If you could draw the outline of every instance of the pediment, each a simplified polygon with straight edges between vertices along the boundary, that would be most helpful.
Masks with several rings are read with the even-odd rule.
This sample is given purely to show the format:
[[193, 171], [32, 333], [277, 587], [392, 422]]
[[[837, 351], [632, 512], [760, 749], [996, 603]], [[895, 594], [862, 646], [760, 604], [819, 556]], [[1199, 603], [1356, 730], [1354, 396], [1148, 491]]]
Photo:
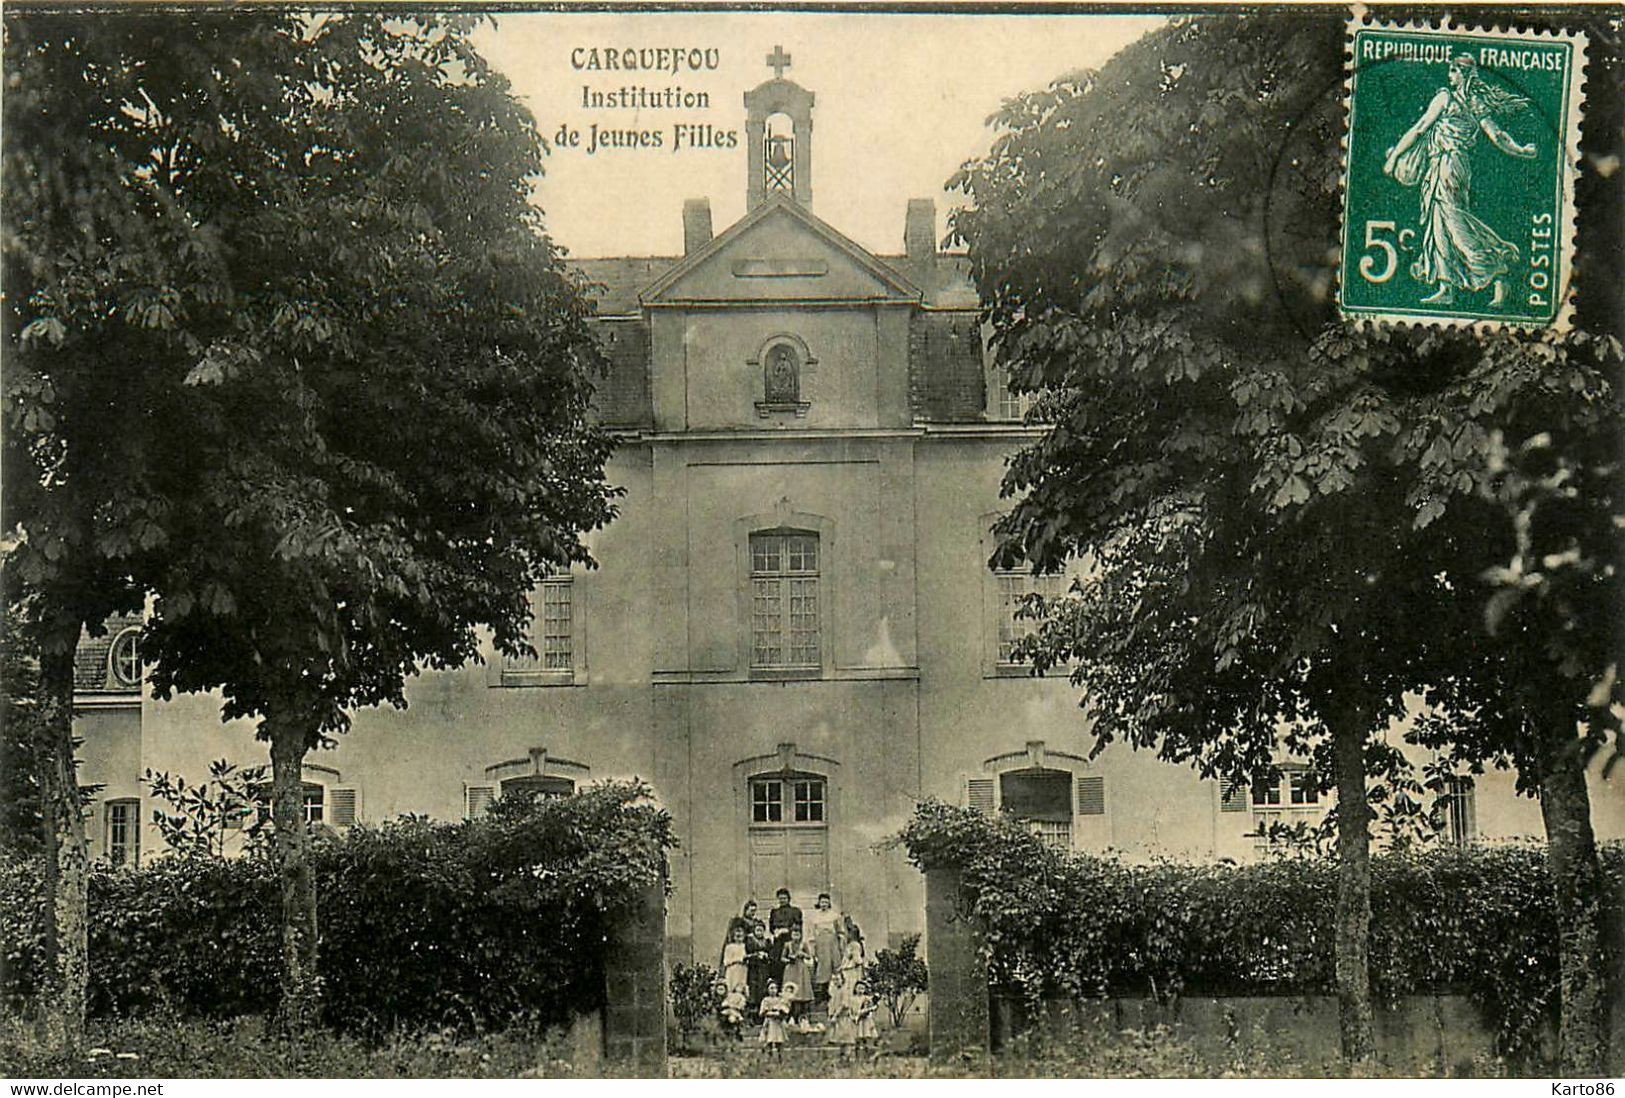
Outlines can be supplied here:
[[922, 292], [890, 266], [790, 200], [779, 199], [766, 203], [675, 266], [640, 295], [645, 306], [773, 303], [835, 303], [918, 302]]

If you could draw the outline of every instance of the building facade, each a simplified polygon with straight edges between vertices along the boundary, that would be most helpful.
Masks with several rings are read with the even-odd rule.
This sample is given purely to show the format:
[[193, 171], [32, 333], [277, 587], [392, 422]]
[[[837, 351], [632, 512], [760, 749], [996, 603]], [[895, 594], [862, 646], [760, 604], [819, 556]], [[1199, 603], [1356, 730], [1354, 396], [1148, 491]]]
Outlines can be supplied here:
[[[613, 368], [598, 392], [599, 415], [622, 436], [608, 475], [626, 491], [620, 518], [589, 541], [600, 568], [555, 577], [535, 592], [535, 657], [423, 674], [410, 687], [408, 709], [360, 712], [338, 747], [311, 756], [307, 769], [306, 818], [336, 828], [410, 812], [448, 819], [476, 815], [505, 790], [566, 794], [600, 778], [642, 776], [674, 816], [679, 837], [668, 926], [675, 957], [712, 958], [739, 903], [788, 887], [802, 907], [825, 890], [880, 944], [923, 929], [923, 882], [898, 851], [879, 846], [926, 796], [1018, 814], [1055, 844], [1134, 857], [1251, 858], [1258, 822], [1318, 819], [1325, 809], [1311, 780], [1290, 768], [1247, 789], [1232, 789], [1116, 745], [1095, 759], [1075, 689], [1062, 678], [1037, 679], [1011, 660], [1020, 596], [1064, 583], [988, 569], [1004, 459], [1038, 433], [988, 362], [966, 258], [938, 250], [932, 201], [908, 203], [900, 254], [873, 255], [812, 212], [812, 93], [779, 76], [747, 93], [747, 215], [715, 235], [706, 201], [684, 203], [684, 255], [579, 261], [598, 294], [599, 330]], [[218, 697], [143, 697], [132, 622], [118, 622], [112, 636], [81, 649], [80, 712], [86, 780], [105, 786], [90, 823], [94, 854], [133, 861], [157, 841], [140, 778], [149, 769], [203, 779], [209, 760], [264, 761], [250, 726], [221, 724]], [[1510, 776], [1491, 774], [1460, 790], [1450, 824], [1457, 841], [1541, 834], [1538, 807], [1512, 795]], [[1625, 835], [1625, 810], [1616, 785], [1597, 784], [1593, 807], [1600, 834]]]

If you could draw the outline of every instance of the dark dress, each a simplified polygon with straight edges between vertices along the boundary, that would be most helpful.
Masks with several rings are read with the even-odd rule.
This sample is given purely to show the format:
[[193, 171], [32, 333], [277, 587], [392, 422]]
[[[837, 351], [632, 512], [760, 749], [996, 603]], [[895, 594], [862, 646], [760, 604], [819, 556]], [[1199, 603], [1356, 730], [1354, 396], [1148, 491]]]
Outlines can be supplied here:
[[782, 993], [785, 969], [787, 964], [788, 942], [783, 939], [774, 939], [770, 942], [769, 951], [769, 978], [778, 985]]
[[758, 943], [754, 940], [746, 942], [747, 1001], [753, 1016], [766, 992], [767, 984], [772, 977], [771, 966], [773, 952], [771, 943]]
[[787, 939], [790, 927], [803, 925], [803, 915], [800, 909], [792, 905], [780, 907], [776, 906], [771, 910], [768, 921], [769, 937], [777, 941]]

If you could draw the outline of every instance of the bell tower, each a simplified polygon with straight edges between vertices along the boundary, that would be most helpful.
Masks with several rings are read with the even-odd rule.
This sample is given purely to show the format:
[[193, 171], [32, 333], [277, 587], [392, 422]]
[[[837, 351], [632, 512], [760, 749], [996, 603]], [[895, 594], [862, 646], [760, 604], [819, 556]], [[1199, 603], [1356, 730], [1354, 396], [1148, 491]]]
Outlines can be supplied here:
[[811, 203], [811, 112], [815, 96], [783, 76], [783, 69], [790, 67], [792, 57], [777, 46], [765, 59], [775, 76], [745, 93], [748, 157], [747, 210], [755, 210], [771, 197], [782, 194], [809, 208]]

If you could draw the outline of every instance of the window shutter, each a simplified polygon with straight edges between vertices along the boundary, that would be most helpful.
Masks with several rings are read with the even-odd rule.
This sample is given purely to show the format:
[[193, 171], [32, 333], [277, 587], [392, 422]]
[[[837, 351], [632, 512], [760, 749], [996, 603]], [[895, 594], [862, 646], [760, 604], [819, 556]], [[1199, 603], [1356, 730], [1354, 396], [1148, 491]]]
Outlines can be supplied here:
[[967, 807], [990, 816], [996, 814], [996, 780], [992, 778], [967, 778], [965, 784], [965, 803]]
[[1104, 785], [1104, 776], [1079, 776], [1076, 782], [1076, 814], [1081, 816], [1104, 815], [1106, 811]]
[[335, 827], [353, 827], [359, 820], [360, 799], [359, 790], [354, 787], [336, 787], [329, 790], [330, 822]]
[[495, 795], [494, 787], [489, 785], [473, 785], [465, 784], [465, 819], [473, 819], [483, 815], [493, 800]]
[[1221, 784], [1221, 797], [1220, 808], [1221, 812], [1244, 812], [1249, 809], [1250, 795], [1250, 785], [1246, 782], [1227, 778]]

